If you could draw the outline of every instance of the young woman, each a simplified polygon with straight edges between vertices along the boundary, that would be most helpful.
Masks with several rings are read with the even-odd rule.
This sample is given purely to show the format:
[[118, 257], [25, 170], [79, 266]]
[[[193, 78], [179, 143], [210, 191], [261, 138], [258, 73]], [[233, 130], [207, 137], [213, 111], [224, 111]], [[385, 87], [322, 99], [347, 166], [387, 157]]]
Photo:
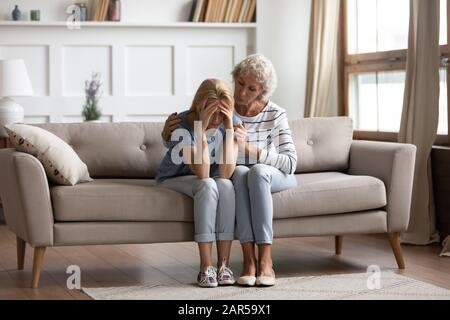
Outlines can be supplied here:
[[[169, 149], [160, 166], [157, 177], [158, 185], [180, 192], [193, 198], [194, 206], [195, 240], [198, 244], [200, 257], [200, 271], [197, 278], [198, 285], [204, 287], [215, 287], [219, 285], [233, 285], [235, 281], [232, 271], [228, 268], [231, 245], [234, 238], [235, 222], [235, 194], [233, 185], [230, 179], [235, 170], [238, 151], [237, 143], [234, 138], [233, 126], [239, 123], [238, 118], [233, 117], [233, 94], [224, 82], [216, 79], [207, 79], [199, 87], [193, 101], [190, 109], [179, 114], [179, 128], [172, 133], [171, 140], [166, 142]], [[212, 266], [212, 243], [217, 241], [217, 269]]]

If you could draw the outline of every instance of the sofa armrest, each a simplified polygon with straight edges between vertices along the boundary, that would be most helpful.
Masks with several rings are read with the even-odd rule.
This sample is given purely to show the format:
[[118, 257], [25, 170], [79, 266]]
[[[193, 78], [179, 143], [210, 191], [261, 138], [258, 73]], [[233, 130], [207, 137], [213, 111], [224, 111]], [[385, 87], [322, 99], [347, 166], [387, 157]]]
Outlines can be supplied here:
[[388, 232], [397, 232], [404, 231], [408, 228], [413, 184], [416, 149], [416, 145], [408, 144], [367, 141], [361, 141], [353, 140], [350, 151], [350, 161], [348, 173], [354, 175], [366, 175], [378, 178], [384, 182], [386, 188], [387, 204], [386, 208], [387, 214], [387, 224]]
[[0, 196], [2, 200], [6, 222], [9, 228], [19, 237], [29, 243], [34, 247], [43, 246], [53, 246], [53, 227], [54, 221], [48, 182], [43, 166], [38, 159], [31, 155], [10, 149], [2, 149], [0, 152]]

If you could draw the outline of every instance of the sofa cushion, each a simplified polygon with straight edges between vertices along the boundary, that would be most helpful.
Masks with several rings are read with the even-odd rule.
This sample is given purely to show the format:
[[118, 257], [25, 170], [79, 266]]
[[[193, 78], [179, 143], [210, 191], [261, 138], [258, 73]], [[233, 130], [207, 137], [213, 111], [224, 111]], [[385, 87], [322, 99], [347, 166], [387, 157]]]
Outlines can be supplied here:
[[[73, 187], [61, 186], [54, 186], [50, 188], [55, 220], [60, 221], [170, 221], [193, 222], [193, 202], [191, 198], [172, 190], [155, 186], [155, 181], [147, 179], [98, 179], [88, 184], [80, 184]], [[383, 182], [379, 179], [367, 176], [353, 176], [337, 172], [328, 172], [324, 173], [313, 173], [296, 175], [298, 186], [292, 189], [273, 194], [274, 212], [274, 219], [335, 214], [368, 210], [380, 208], [386, 205], [386, 194]]]
[[97, 179], [88, 184], [80, 184], [72, 187], [62, 186], [54, 186], [50, 188], [55, 220], [60, 221], [189, 221], [193, 221], [193, 206], [192, 199], [184, 195], [168, 189], [156, 187], [154, 180], [146, 179]]
[[274, 218], [288, 218], [308, 216], [313, 216], [344, 213], [369, 210], [384, 207], [386, 204], [386, 192], [384, 184], [381, 180], [368, 176], [353, 176], [338, 172], [325, 172], [321, 173], [296, 174], [298, 186], [295, 188], [273, 194], [274, 212]]
[[297, 167], [296, 173], [335, 171], [345, 172], [348, 168], [349, 162], [349, 154], [353, 136], [353, 123], [351, 118], [347, 117], [330, 117], [326, 118], [308, 118], [295, 120], [291, 120], [289, 123], [292, 133], [298, 156]]
[[155, 177], [159, 165], [167, 149], [163, 146], [160, 134], [164, 123], [46, 123], [35, 125], [53, 133], [69, 144], [88, 167], [91, 177], [98, 178], [151, 178]]

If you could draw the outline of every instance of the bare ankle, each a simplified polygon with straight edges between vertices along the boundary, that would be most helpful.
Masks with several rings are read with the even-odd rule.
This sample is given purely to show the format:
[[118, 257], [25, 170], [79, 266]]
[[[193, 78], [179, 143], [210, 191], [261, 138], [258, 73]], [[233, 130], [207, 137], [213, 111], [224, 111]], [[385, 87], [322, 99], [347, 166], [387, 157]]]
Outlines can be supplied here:
[[259, 267], [263, 268], [266, 267], [272, 267], [273, 263], [271, 259], [266, 259], [264, 260], [260, 260], [259, 263]]
[[251, 261], [253, 260], [249, 261], [244, 261], [243, 270], [243, 275], [255, 275], [256, 273], [257, 268], [256, 266], [256, 262], [255, 260]]
[[220, 261], [220, 258], [217, 262], [217, 269], [219, 270], [222, 266], [229, 267], [229, 260], [228, 260], [225, 258], [221, 259]]
[[258, 266], [258, 275], [261, 276], [261, 275], [266, 276], [273, 276], [274, 274], [273, 265], [271, 261], [263, 261], [265, 262], [260, 262]]

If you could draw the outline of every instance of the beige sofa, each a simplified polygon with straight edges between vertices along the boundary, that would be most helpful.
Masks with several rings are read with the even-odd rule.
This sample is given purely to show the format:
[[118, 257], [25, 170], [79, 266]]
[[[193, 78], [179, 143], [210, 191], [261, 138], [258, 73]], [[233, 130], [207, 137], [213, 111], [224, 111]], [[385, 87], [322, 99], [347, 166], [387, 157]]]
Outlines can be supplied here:
[[[46, 247], [58, 246], [193, 241], [193, 204], [190, 198], [176, 192], [155, 186], [154, 176], [166, 150], [161, 141], [162, 123], [82, 123], [78, 124], [42, 124], [36, 125], [54, 133], [71, 145], [88, 167], [94, 181], [70, 187], [49, 185], [42, 165], [35, 157], [9, 149], [0, 150], [0, 195], [3, 202], [7, 226], [17, 235], [18, 268], [23, 270], [25, 242], [35, 249], [34, 255], [32, 287], [38, 287], [40, 271]], [[397, 234], [408, 227], [416, 148], [412, 145], [352, 140], [352, 121], [348, 117], [303, 119], [290, 122], [298, 154], [297, 178], [299, 187], [274, 194], [274, 234], [275, 238], [309, 236], [336, 236], [336, 254], [341, 254], [342, 236], [352, 234], [384, 233], [388, 235], [399, 268], [405, 267]]]

